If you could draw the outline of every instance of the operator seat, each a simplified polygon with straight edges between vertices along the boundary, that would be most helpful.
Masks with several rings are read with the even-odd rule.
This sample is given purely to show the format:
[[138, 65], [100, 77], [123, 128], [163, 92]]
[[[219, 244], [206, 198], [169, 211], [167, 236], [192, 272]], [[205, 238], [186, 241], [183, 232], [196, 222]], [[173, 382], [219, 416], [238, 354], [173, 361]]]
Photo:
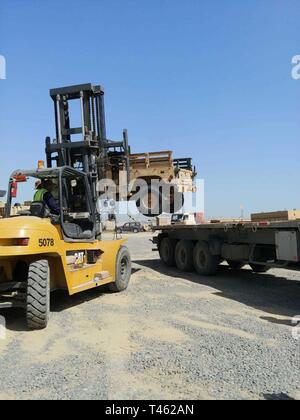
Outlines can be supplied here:
[[30, 213], [31, 215], [36, 217], [43, 218], [47, 217], [49, 214], [49, 210], [45, 203], [44, 202], [36, 201], [34, 202], [32, 202], [30, 206]]
[[64, 232], [67, 237], [73, 239], [92, 239], [93, 237], [93, 232], [91, 229], [87, 229], [83, 230], [83, 229], [79, 224], [75, 223], [71, 223], [67, 222], [68, 223], [64, 223]]

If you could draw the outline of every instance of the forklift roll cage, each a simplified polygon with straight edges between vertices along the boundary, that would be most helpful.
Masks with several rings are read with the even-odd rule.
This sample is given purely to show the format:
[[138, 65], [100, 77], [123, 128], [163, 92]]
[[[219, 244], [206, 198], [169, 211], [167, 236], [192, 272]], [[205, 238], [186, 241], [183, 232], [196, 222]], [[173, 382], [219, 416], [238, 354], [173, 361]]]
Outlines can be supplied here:
[[[20, 170], [14, 171], [10, 178], [8, 192], [5, 216], [7, 218], [11, 216], [12, 196], [12, 185], [16, 179], [22, 179], [19, 177], [23, 177], [26, 179], [30, 177], [42, 180], [45, 179], [57, 179], [58, 181], [59, 194], [60, 216], [52, 216], [53, 223], [60, 223], [64, 234], [66, 242], [74, 240], [78, 241], [95, 240], [96, 232], [96, 214], [87, 174], [65, 165], [64, 167], [33, 170]], [[63, 180], [68, 177], [82, 178], [84, 180], [85, 194], [86, 202], [90, 219], [93, 224], [93, 228], [91, 232], [91, 237], [83, 239], [77, 238], [70, 238], [66, 230], [64, 220], [65, 213], [64, 215], [63, 205], [64, 201], [63, 196]]]

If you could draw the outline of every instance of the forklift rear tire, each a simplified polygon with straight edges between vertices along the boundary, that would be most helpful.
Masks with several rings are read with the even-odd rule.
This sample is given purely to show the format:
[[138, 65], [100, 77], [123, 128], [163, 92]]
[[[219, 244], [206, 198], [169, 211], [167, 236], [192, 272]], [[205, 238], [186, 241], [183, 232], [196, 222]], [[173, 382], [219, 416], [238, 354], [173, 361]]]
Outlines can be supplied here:
[[176, 241], [169, 238], [170, 237], [167, 237], [163, 238], [159, 246], [159, 251], [160, 257], [163, 263], [167, 266], [172, 267], [176, 265], [175, 260], [175, 253]]
[[184, 240], [180, 240], [177, 244], [175, 250], [175, 259], [177, 268], [181, 271], [186, 272], [190, 272], [194, 270], [193, 257], [193, 251], [194, 245], [192, 241]]
[[30, 264], [28, 273], [27, 286], [27, 291], [26, 314], [28, 328], [32, 330], [39, 330], [47, 327], [50, 315], [50, 272], [48, 260], [40, 260]]
[[117, 257], [116, 266], [116, 278], [114, 283], [108, 284], [108, 289], [112, 292], [121, 292], [127, 289], [130, 280], [132, 268], [131, 257], [127, 247], [122, 246], [120, 249]]
[[250, 266], [253, 272], [258, 273], [265, 273], [269, 271], [270, 269], [270, 267], [262, 265], [256, 264], [250, 264]]
[[216, 256], [211, 253], [208, 243], [204, 241], [200, 241], [195, 245], [193, 254], [194, 262], [194, 266], [198, 274], [202, 275], [211, 276], [217, 273], [220, 262], [219, 256]]

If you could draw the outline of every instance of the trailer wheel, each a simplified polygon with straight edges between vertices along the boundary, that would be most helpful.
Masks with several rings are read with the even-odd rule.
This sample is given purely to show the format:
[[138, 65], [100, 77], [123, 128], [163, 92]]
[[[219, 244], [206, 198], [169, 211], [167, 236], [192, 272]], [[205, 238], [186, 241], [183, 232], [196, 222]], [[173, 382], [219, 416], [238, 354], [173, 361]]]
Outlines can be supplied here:
[[250, 266], [253, 272], [258, 273], [265, 273], [269, 271], [270, 269], [271, 268], [263, 265], [255, 264], [250, 264]]
[[167, 237], [166, 237], [164, 238], [163, 238], [159, 246], [159, 251], [160, 257], [163, 263], [170, 267], [176, 266], [175, 265], [175, 251], [176, 241], [173, 240]]
[[245, 265], [245, 263], [240, 261], [228, 260], [227, 261], [227, 262], [230, 268], [234, 270], [238, 270], [242, 269]]
[[175, 250], [175, 259], [176, 265], [179, 270], [187, 272], [192, 271], [193, 271], [194, 267], [193, 260], [193, 251], [194, 247], [193, 242], [186, 240], [180, 240], [177, 244]]
[[109, 291], [114, 292], [120, 292], [125, 290], [128, 286], [131, 276], [132, 266], [131, 257], [127, 247], [122, 246], [120, 249], [117, 257], [116, 266], [116, 278], [114, 283], [107, 284]]
[[220, 261], [219, 257], [212, 255], [211, 251], [210, 251], [208, 243], [203, 241], [200, 241], [195, 245], [193, 254], [194, 266], [197, 272], [201, 275], [208, 275], [208, 276], [216, 274]]
[[34, 330], [43, 329], [47, 327], [50, 315], [50, 272], [48, 260], [40, 260], [30, 264], [29, 267], [27, 282], [27, 291], [26, 314], [28, 328]]

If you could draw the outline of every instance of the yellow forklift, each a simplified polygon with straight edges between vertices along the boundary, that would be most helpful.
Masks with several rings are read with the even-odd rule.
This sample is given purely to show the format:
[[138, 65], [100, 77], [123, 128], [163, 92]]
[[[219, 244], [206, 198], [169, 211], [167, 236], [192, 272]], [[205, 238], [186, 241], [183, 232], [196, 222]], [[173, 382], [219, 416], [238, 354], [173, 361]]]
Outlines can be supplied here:
[[[52, 290], [65, 289], [71, 295], [104, 285], [112, 292], [121, 292], [127, 288], [131, 277], [131, 258], [123, 240], [106, 241], [101, 239], [101, 216], [98, 211], [99, 192], [97, 186], [102, 176], [105, 159], [103, 152], [103, 145], [106, 141], [104, 106], [104, 92], [101, 86], [88, 84], [57, 89], [49, 91], [55, 105], [56, 139], [46, 138], [47, 167], [40, 161], [36, 170], [15, 170], [10, 177], [4, 218], [0, 220], [0, 310], [9, 308], [20, 307], [25, 309], [28, 327], [32, 329], [44, 329], [48, 324], [50, 312], [50, 294]], [[26, 192], [30, 191], [33, 197], [35, 185], [51, 181], [55, 188], [52, 196], [56, 201], [59, 211], [54, 214], [44, 201], [33, 201], [29, 209], [12, 216], [13, 201], [18, 198], [18, 192], [21, 184], [25, 185]], [[81, 127], [71, 127], [70, 120], [69, 102], [78, 100], [80, 104]], [[74, 135], [82, 134], [82, 139], [73, 141]]]

